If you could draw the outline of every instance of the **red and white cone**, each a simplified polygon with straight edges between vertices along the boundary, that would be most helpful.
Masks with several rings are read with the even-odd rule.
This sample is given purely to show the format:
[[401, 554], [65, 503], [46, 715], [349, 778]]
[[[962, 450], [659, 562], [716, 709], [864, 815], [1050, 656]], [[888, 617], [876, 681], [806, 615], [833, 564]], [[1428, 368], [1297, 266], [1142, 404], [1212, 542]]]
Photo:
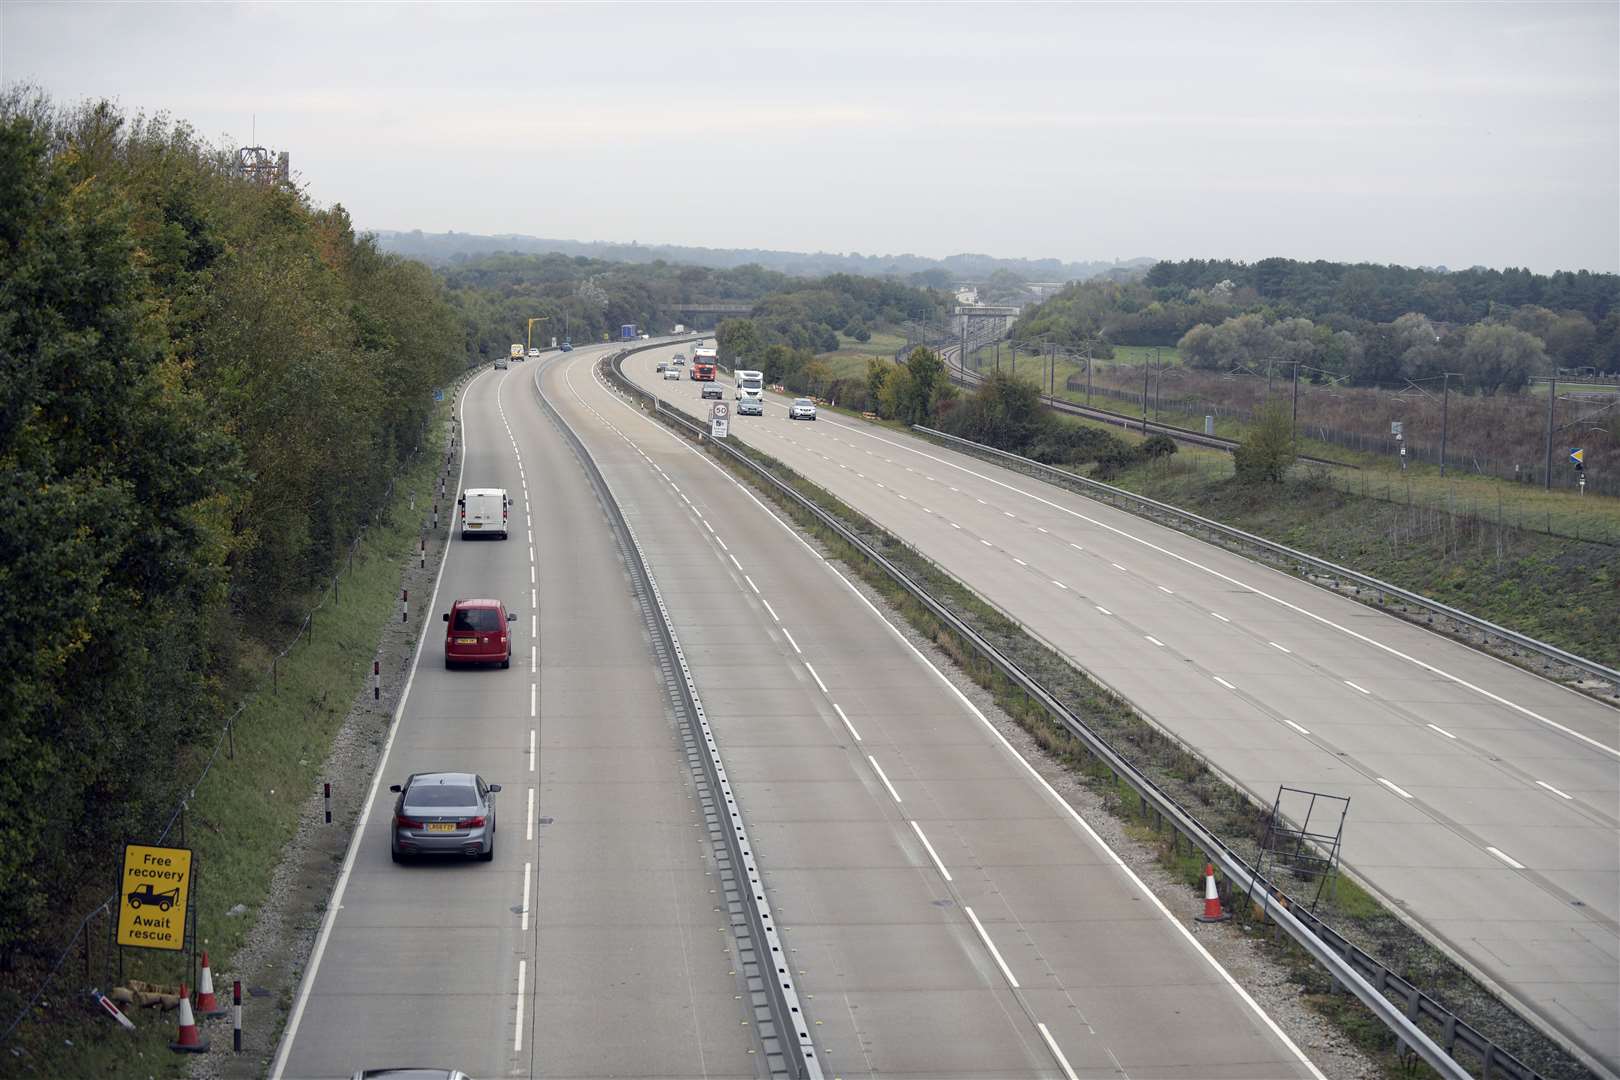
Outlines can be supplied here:
[[218, 1003], [213, 987], [213, 983], [207, 952], [202, 953], [200, 984], [197, 997], [197, 1013], [200, 1018], [208, 1019], [224, 1015], [227, 1011]]
[[191, 1006], [189, 988], [183, 984], [180, 988], [179, 1015], [179, 1022], [177, 1039], [169, 1044], [170, 1050], [179, 1053], [206, 1053], [209, 1048], [209, 1040], [201, 1034], [194, 1018]]
[[1229, 914], [1224, 912], [1219, 896], [1212, 864], [1206, 863], [1204, 912], [1194, 920], [1203, 923], [1211, 923], [1225, 921], [1230, 918]]

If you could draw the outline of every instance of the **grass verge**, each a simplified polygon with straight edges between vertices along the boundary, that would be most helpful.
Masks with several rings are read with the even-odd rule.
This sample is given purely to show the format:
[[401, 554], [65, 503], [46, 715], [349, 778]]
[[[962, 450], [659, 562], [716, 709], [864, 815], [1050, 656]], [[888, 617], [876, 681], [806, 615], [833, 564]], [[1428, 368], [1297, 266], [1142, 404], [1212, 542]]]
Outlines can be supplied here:
[[[1011, 620], [894, 537], [773, 458], [733, 439], [732, 445], [849, 528], [1043, 685], [1137, 768], [1198, 816], [1205, 826], [1252, 861], [1257, 852], [1267, 810], [1211, 772], [1201, 760], [1133, 711], [1128, 704], [1027, 634]], [[1161, 862], [1187, 881], [1190, 896], [1196, 896], [1205, 857], [1157, 820], [1129, 788], [1044, 710], [854, 547], [749, 470], [710, 446], [707, 452], [770, 499], [849, 570], [881, 594], [910, 625], [941, 649], [1052, 756], [1102, 795], [1109, 808], [1142, 838], [1152, 840]], [[1430, 994], [1550, 1080], [1577, 1080], [1589, 1072], [1349, 879], [1339, 877], [1318, 903], [1317, 913], [1357, 945]], [[1289, 938], [1258, 924], [1240, 903], [1233, 906], [1261, 941], [1263, 950], [1284, 967], [1306, 1002], [1378, 1063], [1390, 1079], [1433, 1075], [1432, 1070], [1396, 1051], [1391, 1033], [1357, 999], [1334, 991], [1326, 973]]]
[[[275, 677], [258, 680], [235, 724], [232, 753], [222, 754], [194, 791], [184, 817], [184, 839], [177, 831], [167, 843], [193, 849], [198, 945], [209, 952], [221, 1001], [228, 1003], [230, 987], [218, 981], [249, 932], [284, 849], [295, 832], [301, 810], [316, 788], [333, 739], [367, 677], [386, 623], [397, 621], [401, 569], [420, 542], [424, 500], [441, 465], [446, 423], [432, 424], [417, 459], [398, 476], [393, 497], [337, 572], [335, 590], [310, 593], [294, 610], [315, 608], [312, 624], [276, 665]], [[52, 1078], [113, 1076], [176, 1077], [186, 1075], [190, 1058], [167, 1049], [176, 1032], [177, 1014], [141, 1009], [130, 1014], [138, 1030], [126, 1033], [69, 988], [82, 982], [105, 989], [133, 977], [160, 984], [195, 983], [186, 958], [145, 949], [112, 950], [106, 919], [93, 921], [85, 953], [73, 957], [7, 1047], [5, 1076]], [[176, 767], [178, 776], [196, 776], [212, 746], [203, 746]], [[288, 630], [262, 630], [280, 640]]]

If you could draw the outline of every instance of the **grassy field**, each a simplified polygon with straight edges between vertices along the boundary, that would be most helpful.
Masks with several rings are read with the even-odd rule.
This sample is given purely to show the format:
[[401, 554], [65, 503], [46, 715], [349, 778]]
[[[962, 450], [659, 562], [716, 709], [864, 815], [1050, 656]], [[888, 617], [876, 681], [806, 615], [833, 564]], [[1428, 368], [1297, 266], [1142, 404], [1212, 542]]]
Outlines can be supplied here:
[[[222, 754], [195, 791], [185, 818], [184, 845], [193, 849], [197, 889], [198, 943], [210, 953], [217, 991], [227, 1000], [230, 987], [218, 981], [252, 926], [252, 915], [266, 898], [271, 875], [294, 832], [302, 807], [317, 787], [331, 741], [369, 675], [384, 625], [397, 616], [401, 568], [418, 544], [425, 497], [442, 461], [443, 424], [434, 424], [414, 465], [398, 479], [394, 500], [339, 571], [337, 592], [312, 593], [301, 608], [316, 608], [312, 632], [298, 638], [278, 664], [274, 688], [268, 676], [259, 679], [235, 725], [234, 754]], [[187, 1059], [166, 1049], [175, 1032], [176, 1014], [142, 1010], [131, 1015], [138, 1031], [127, 1034], [74, 998], [69, 988], [89, 978], [104, 989], [118, 980], [119, 963], [108, 956], [106, 920], [94, 921], [90, 955], [74, 958], [12, 1042], [22, 1053], [7, 1058], [7, 1077], [185, 1076]], [[122, 975], [164, 984], [193, 981], [180, 956], [128, 948], [122, 960]], [[210, 743], [177, 768], [180, 775], [197, 775], [212, 747]], [[246, 915], [227, 914], [236, 905], [245, 905]]]

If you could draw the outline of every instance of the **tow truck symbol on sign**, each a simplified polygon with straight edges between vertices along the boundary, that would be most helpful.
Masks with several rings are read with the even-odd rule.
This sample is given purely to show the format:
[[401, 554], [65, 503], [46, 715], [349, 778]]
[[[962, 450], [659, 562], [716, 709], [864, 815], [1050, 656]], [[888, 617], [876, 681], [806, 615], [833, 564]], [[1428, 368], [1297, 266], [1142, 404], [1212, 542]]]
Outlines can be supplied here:
[[179, 887], [163, 892], [155, 892], [150, 883], [144, 883], [136, 889], [127, 894], [127, 901], [131, 908], [137, 910], [144, 906], [155, 906], [161, 911], [167, 912], [178, 900], [180, 891]]

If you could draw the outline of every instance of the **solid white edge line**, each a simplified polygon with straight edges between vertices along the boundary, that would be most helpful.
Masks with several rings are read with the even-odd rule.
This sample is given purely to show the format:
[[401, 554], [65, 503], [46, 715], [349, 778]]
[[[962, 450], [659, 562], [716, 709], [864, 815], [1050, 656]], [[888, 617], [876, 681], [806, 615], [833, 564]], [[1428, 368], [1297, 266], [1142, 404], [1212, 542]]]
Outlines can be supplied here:
[[941, 860], [917, 821], [909, 819], [909, 823], [946, 882], [953, 882], [952, 876]]
[[1382, 777], [1376, 777], [1376, 781], [1401, 797], [1407, 799], [1414, 798], [1411, 794], [1391, 781]]
[[1038, 1022], [1037, 1027], [1047, 1045], [1063, 1072], [1066, 1080], [1078, 1080], [1078, 1077], [1048, 1029], [1044, 1022]]
[[[342, 906], [342, 900], [381, 780], [385, 773], [387, 764], [429, 635], [425, 633], [419, 638], [416, 653], [399, 702], [396, 707], [370, 789], [363, 804], [319, 932], [301, 979], [294, 1005], [283, 1033], [269, 1074], [270, 1080], [281, 1080], [315, 979], [337, 915]], [[448, 547], [441, 561], [428, 607], [429, 613], [437, 609], [436, 601], [449, 556]], [[458, 399], [461, 415], [461, 427], [465, 431], [464, 414], [467, 391], [485, 372], [480, 372], [461, 391]], [[456, 490], [461, 491], [467, 455], [463, 454]]]
[[891, 796], [897, 804], [902, 803], [902, 799], [876, 760], [874, 756], [868, 754], [868, 759], [880, 779], [889, 792]]
[[785, 626], [781, 630], [797, 654], [803, 655], [803, 650], [799, 647], [789, 631]]
[[1572, 796], [1544, 781], [1537, 780], [1536, 784], [1566, 800], [1573, 800]]
[[963, 909], [967, 915], [1009, 984], [1013, 989], [1019, 989], [1020, 985], [971, 907], [964, 905]]
[[833, 707], [846, 727], [857, 742], [863, 741], [861, 736], [850, 721], [840, 706], [835, 702]]
[[831, 694], [813, 667], [806, 661], [805, 666], [810, 673], [817, 684], [824, 694]]
[[517, 981], [517, 1003], [514, 1042], [514, 1053], [520, 1052], [522, 1048], [524, 997], [526, 986], [526, 960], [520, 959], [519, 971]]
[[521, 913], [520, 932], [526, 932], [529, 920], [530, 898], [530, 889], [532, 874], [532, 863], [526, 862], [525, 864]]
[[1518, 862], [1496, 847], [1491, 846], [1487, 846], [1485, 850], [1509, 866], [1517, 870], [1525, 870], [1525, 865]]
[[[1118, 870], [1125, 875], [1194, 951], [1200, 955], [1238, 997], [1309, 1072], [1313, 1080], [1328, 1079], [1274, 1020], [1159, 898], [1090, 825], [988, 719], [957, 686], [835, 566], [811, 546], [792, 526], [722, 467], [642, 411], [621, 398], [598, 381], [614, 402], [682, 449], [704, 462], [740, 489], [795, 542], [824, 565], [869, 612], [946, 687], [1047, 794], [1108, 857]], [[820, 686], [820, 680], [809, 663], [804, 664]], [[831, 421], [836, 428], [848, 426]], [[1104, 614], [1112, 613], [1099, 607]]]

